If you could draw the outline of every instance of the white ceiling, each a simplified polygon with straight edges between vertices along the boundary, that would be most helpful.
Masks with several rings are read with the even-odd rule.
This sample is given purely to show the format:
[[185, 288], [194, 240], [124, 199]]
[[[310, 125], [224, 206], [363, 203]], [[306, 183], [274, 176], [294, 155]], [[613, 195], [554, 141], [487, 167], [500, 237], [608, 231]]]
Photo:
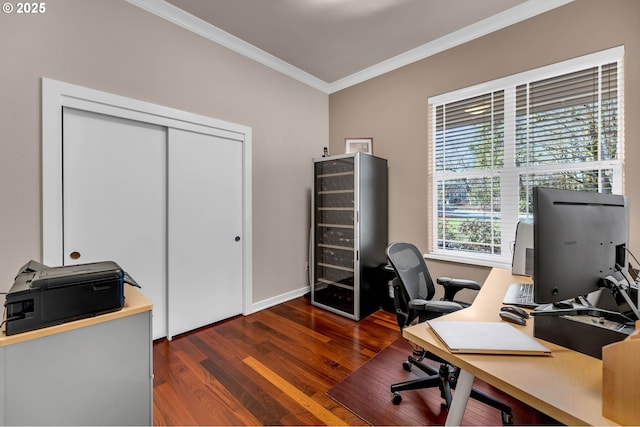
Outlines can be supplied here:
[[521, 21], [567, 3], [573, 0], [166, 0], [128, 0], [134, 4], [323, 91], [330, 93]]

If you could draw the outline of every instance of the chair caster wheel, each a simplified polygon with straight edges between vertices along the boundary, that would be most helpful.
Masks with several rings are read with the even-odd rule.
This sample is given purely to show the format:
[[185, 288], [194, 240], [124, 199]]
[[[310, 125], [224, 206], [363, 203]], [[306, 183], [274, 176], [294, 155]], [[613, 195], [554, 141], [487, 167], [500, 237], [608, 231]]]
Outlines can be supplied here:
[[507, 413], [503, 411], [501, 414], [502, 415], [502, 419], [503, 425], [507, 426], [508, 425], [513, 425], [513, 416], [511, 413]]
[[406, 371], [410, 372], [412, 367], [412, 366], [409, 362], [405, 361], [402, 364], [403, 369]]
[[394, 405], [398, 405], [401, 403], [402, 399], [402, 397], [399, 392], [394, 392], [392, 398], [392, 402]]

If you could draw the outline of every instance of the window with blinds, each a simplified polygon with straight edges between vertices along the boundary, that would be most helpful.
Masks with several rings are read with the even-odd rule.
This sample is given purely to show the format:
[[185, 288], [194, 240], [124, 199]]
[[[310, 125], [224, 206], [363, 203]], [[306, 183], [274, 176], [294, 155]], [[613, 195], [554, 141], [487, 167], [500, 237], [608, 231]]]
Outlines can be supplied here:
[[432, 230], [430, 256], [493, 266], [510, 266], [517, 221], [532, 221], [532, 188], [539, 186], [622, 194], [622, 63], [623, 47], [609, 50], [430, 99], [432, 128], [430, 136], [432, 159], [430, 170], [432, 200], [430, 205]]

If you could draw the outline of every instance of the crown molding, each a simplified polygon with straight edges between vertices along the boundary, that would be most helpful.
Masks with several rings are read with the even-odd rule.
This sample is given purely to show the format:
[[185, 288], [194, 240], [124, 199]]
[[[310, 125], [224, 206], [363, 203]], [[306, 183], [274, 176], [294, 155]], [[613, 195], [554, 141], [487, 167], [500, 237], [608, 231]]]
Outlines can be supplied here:
[[316, 89], [328, 94], [336, 92], [449, 49], [569, 3], [575, 0], [531, 0], [442, 37], [331, 83], [326, 82], [213, 25], [202, 20], [163, 0], [126, 0], [130, 3], [238, 53]]
[[486, 35], [571, 2], [575, 0], [528, 0], [527, 2], [497, 14], [430, 42], [367, 68], [329, 84], [329, 93], [333, 93], [402, 67]]
[[126, 0], [131, 4], [169, 21], [190, 31], [277, 71], [323, 92], [328, 93], [329, 84], [322, 80], [310, 74], [223, 30], [163, 0]]

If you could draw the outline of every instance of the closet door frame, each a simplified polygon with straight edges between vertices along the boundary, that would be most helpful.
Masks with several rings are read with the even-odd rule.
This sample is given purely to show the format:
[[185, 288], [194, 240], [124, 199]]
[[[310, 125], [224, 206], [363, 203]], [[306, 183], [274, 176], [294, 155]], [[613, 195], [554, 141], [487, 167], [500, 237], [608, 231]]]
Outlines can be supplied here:
[[62, 108], [67, 107], [179, 129], [215, 135], [242, 143], [243, 178], [242, 187], [242, 263], [243, 315], [252, 313], [252, 201], [251, 153], [252, 131], [249, 127], [126, 97], [42, 77], [42, 254], [43, 264], [55, 266], [63, 264], [63, 214], [62, 151], [63, 145], [62, 134]]

